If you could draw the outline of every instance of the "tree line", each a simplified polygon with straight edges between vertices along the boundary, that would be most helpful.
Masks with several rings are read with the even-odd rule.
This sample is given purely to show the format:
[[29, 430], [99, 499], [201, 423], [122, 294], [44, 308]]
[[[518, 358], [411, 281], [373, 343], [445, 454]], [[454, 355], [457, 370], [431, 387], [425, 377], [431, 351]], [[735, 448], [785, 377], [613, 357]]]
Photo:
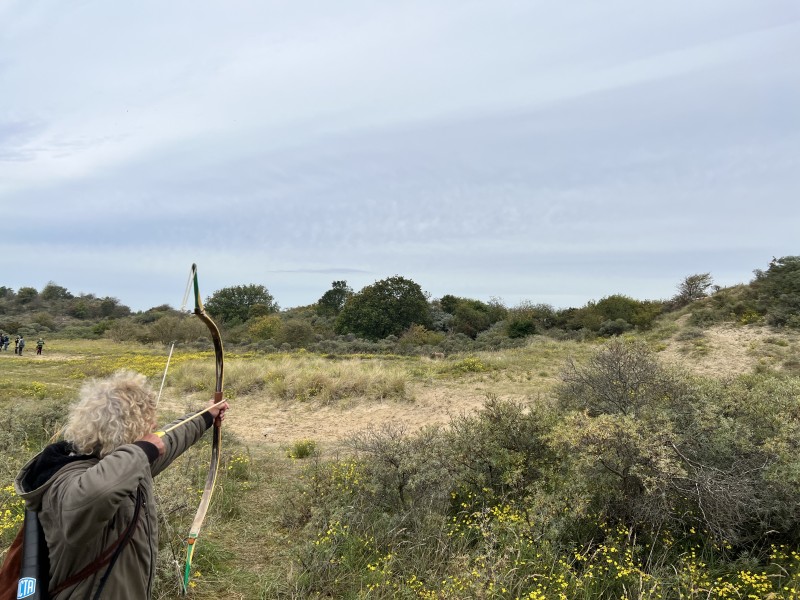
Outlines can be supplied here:
[[[746, 323], [763, 322], [776, 326], [800, 327], [800, 256], [775, 257], [765, 270], [754, 270], [755, 278], [748, 284], [724, 288], [715, 287], [711, 273], [692, 274], [678, 283], [676, 294], [668, 300], [638, 300], [623, 294], [614, 294], [577, 308], [558, 309], [546, 303], [523, 302], [510, 308], [497, 299], [486, 301], [449, 294], [433, 299], [414, 281], [398, 274], [375, 282], [355, 292], [345, 280], [338, 280], [312, 305], [282, 310], [268, 288], [260, 284], [235, 285], [215, 291], [205, 301], [206, 310], [218, 321], [230, 341], [255, 345], [266, 350], [304, 348], [337, 350], [336, 343], [360, 342], [383, 345], [372, 349], [433, 348], [480, 342], [485, 347], [510, 347], [531, 335], [544, 334], [572, 338], [592, 336], [612, 337], [633, 330], [643, 331], [651, 328], [659, 316], [692, 305], [691, 318], [694, 325], [703, 326], [725, 321]], [[28, 286], [15, 290], [0, 285], [0, 330], [31, 335], [57, 333], [66, 337], [103, 337], [146, 342], [193, 341], [204, 338], [203, 329], [166, 304], [135, 314], [117, 299], [86, 294], [75, 295], [52, 281], [40, 291]]]

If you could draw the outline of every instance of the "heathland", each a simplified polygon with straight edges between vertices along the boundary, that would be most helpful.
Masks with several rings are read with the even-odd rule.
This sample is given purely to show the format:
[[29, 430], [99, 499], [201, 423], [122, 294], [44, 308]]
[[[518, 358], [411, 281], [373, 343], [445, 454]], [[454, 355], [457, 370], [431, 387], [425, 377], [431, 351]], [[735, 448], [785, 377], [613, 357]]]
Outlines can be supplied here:
[[[233, 407], [224, 425], [221, 474], [195, 557], [190, 596], [197, 598], [800, 598], [800, 372], [798, 314], [800, 261], [792, 257], [775, 261], [750, 284], [713, 290], [707, 273], [697, 277], [693, 296], [650, 304], [615, 296], [564, 314], [536, 304], [508, 309], [485, 303], [501, 317], [480, 331], [455, 331], [489, 314], [472, 300], [450, 297], [426, 323], [408, 323], [403, 331], [372, 336], [339, 330], [349, 319], [360, 328], [381, 325], [362, 316], [371, 311], [369, 293], [341, 320], [348, 296], [328, 314], [311, 307], [287, 315], [270, 306], [226, 323], [225, 394]], [[18, 468], [57, 433], [83, 382], [125, 368], [145, 373], [159, 387], [170, 347], [153, 335], [180, 332], [159, 409], [162, 422], [204, 405], [214, 384], [214, 353], [193, 320], [165, 309], [125, 315], [118, 302], [106, 302], [106, 314], [60, 317], [52, 307], [7, 311], [0, 326], [30, 327], [28, 349], [21, 355], [0, 351], [0, 405], [6, 415], [0, 430], [2, 448], [0, 546], [5, 551], [19, 525], [22, 506], [9, 487]], [[156, 598], [178, 598], [183, 545], [208, 468], [209, 446], [199, 443], [157, 481], [161, 532]], [[29, 351], [38, 335], [47, 335], [42, 356]], [[93, 298], [83, 298], [86, 311], [94, 310]], [[64, 294], [53, 300], [75, 306]]]

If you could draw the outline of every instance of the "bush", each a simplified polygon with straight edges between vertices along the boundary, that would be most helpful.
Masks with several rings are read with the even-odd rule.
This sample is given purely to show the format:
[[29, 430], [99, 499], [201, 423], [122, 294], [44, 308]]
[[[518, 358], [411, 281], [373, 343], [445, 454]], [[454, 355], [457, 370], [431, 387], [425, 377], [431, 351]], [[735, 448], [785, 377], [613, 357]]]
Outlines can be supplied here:
[[598, 334], [605, 337], [618, 336], [630, 330], [634, 327], [632, 325], [623, 319], [617, 319], [612, 321], [608, 320], [602, 323], [598, 331]]
[[299, 319], [291, 319], [284, 323], [278, 335], [277, 341], [290, 344], [292, 348], [302, 347], [306, 347], [315, 341], [315, 333], [313, 328], [310, 323]]
[[446, 295], [441, 298], [440, 304], [442, 309], [453, 316], [452, 320], [449, 325], [451, 332], [458, 334], [463, 334], [473, 339], [480, 333], [506, 317], [507, 310], [500, 301], [494, 300], [488, 303], [473, 299], [456, 297], [451, 295]]
[[549, 329], [555, 326], [556, 322], [556, 311], [552, 306], [545, 304], [533, 304], [528, 302], [524, 302], [509, 310], [506, 319], [507, 334], [511, 338], [519, 338], [529, 336], [541, 331]]
[[679, 398], [684, 391], [684, 387], [679, 380], [658, 363], [652, 351], [643, 342], [615, 340], [609, 342], [583, 366], [570, 359], [561, 375], [562, 383], [558, 390], [558, 399], [563, 410], [586, 410], [592, 416], [607, 414], [637, 415], [644, 410], [661, 407], [671, 400]]
[[304, 459], [314, 457], [318, 455], [318, 449], [315, 441], [309, 439], [305, 439], [294, 442], [287, 452], [287, 457], [294, 459]]
[[401, 346], [436, 346], [444, 340], [445, 336], [443, 333], [428, 330], [423, 325], [412, 325], [409, 329], [404, 332], [397, 342]]
[[265, 316], [255, 317], [248, 322], [248, 333], [254, 340], [276, 340], [280, 334], [282, 326], [282, 321], [278, 315], [267, 315]]
[[706, 328], [720, 323], [726, 320], [726, 315], [720, 311], [709, 308], [698, 307], [691, 312], [688, 321], [690, 325], [701, 328]]
[[795, 544], [800, 537], [800, 510], [788, 501], [800, 487], [800, 462], [790, 440], [800, 432], [800, 383], [768, 377], [747, 377], [722, 384], [685, 380], [660, 366], [651, 352], [642, 344], [614, 341], [605, 346], [585, 366], [569, 365], [558, 393], [562, 408], [572, 411], [553, 433], [553, 440], [583, 486], [577, 493], [590, 496], [589, 505], [609, 519], [620, 521], [640, 531], [653, 533], [666, 526], [673, 530], [692, 526], [710, 533], [714, 538], [737, 544], [751, 544], [772, 534]]
[[777, 259], [773, 259], [766, 271], [756, 270], [756, 278], [753, 283], [757, 296], [757, 303], [761, 313], [766, 315], [768, 322], [773, 325], [800, 328], [800, 256], [788, 256]]

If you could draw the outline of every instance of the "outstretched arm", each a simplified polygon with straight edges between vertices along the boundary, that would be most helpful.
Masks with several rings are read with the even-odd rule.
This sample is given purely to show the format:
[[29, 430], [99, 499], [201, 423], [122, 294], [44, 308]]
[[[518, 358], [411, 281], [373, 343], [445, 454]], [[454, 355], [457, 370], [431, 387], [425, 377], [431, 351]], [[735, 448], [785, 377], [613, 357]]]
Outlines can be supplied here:
[[158, 451], [158, 457], [151, 462], [151, 471], [154, 476], [161, 472], [174, 460], [200, 439], [207, 429], [211, 427], [216, 419], [223, 420], [226, 412], [229, 407], [227, 402], [215, 403], [211, 400], [207, 408], [199, 413], [193, 413], [183, 416], [162, 429], [167, 432], [159, 436], [158, 432], [149, 434], [142, 439], [143, 442], [152, 443]]

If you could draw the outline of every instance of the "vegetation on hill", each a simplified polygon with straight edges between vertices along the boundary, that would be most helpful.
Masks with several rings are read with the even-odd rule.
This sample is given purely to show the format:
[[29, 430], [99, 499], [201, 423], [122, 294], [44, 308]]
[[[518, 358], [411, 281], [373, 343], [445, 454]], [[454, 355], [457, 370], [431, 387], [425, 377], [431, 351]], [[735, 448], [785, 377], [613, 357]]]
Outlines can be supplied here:
[[[617, 336], [630, 331], [649, 331], [660, 316], [688, 314], [696, 327], [725, 322], [744, 324], [762, 322], [779, 327], [800, 328], [800, 257], [790, 256], [772, 260], [766, 270], [756, 270], [753, 282], [722, 289], [715, 287], [710, 273], [691, 275], [678, 284], [676, 296], [667, 300], [638, 300], [622, 294], [611, 295], [577, 308], [557, 309], [549, 305], [526, 302], [507, 308], [499, 299], [488, 302], [448, 294], [439, 299], [430, 299], [418, 284], [399, 275], [380, 280], [354, 293], [345, 281], [335, 281], [314, 305], [281, 310], [266, 286], [254, 284], [233, 286], [216, 291], [205, 300], [207, 311], [218, 320], [227, 343], [247, 345], [250, 349], [271, 352], [301, 348], [321, 352], [424, 354], [519, 347], [529, 335], [544, 334], [560, 339], [587, 339]], [[0, 286], [0, 331], [30, 337], [39, 335], [91, 339], [106, 337], [119, 341], [204, 344], [204, 329], [183, 322], [184, 315], [166, 305], [135, 313], [114, 298], [98, 298], [90, 294], [75, 295], [51, 281], [40, 291], [26, 286], [16, 291]]]
[[[688, 277], [668, 301], [641, 301], [617, 294], [572, 310], [527, 303], [512, 307], [452, 296], [430, 301], [415, 283], [396, 276], [354, 294], [344, 282], [335, 282], [324, 304], [280, 311], [265, 288], [232, 311], [218, 314], [228, 344], [226, 394], [233, 402], [219, 487], [195, 559], [193, 598], [498, 598], [503, 600], [776, 598], [800, 598], [800, 364], [797, 360], [800, 257], [775, 259], [748, 284], [715, 290], [708, 273]], [[0, 404], [6, 415], [0, 437], [5, 462], [0, 471], [0, 549], [6, 549], [21, 519], [21, 504], [9, 485], [19, 467], [57, 432], [82, 380], [127, 367], [159, 381], [165, 363], [164, 342], [179, 340], [161, 411], [162, 422], [204, 403], [213, 377], [206, 327], [165, 305], [134, 314], [115, 300], [73, 295], [53, 283], [43, 290], [0, 288], [0, 330], [53, 334], [44, 357], [1, 355]], [[308, 407], [343, 422], [354, 406], [413, 402], [421, 389], [443, 394], [449, 419], [417, 429], [391, 421], [356, 430], [338, 443], [306, 437], [275, 445], [257, 431], [242, 438], [242, 432], [272, 418], [266, 407], [290, 413]], [[200, 445], [157, 481], [162, 533], [156, 599], [178, 598], [176, 567], [206, 469], [207, 449]], [[738, 331], [765, 329], [761, 344], [744, 343], [748, 366], [719, 377], [689, 373], [666, 358], [676, 349], [695, 361], [709, 354], [720, 322]], [[400, 331], [380, 336], [341, 330], [340, 315], [364, 309], [368, 318], [389, 297], [411, 317]], [[479, 389], [487, 395], [480, 411], [466, 413], [460, 400]], [[244, 296], [222, 289], [207, 302]], [[229, 432], [238, 415], [242, 423], [238, 436]]]
[[[645, 336], [629, 334], [600, 343], [549, 340], [538, 335], [521, 349], [469, 354], [434, 360], [412, 356], [333, 357], [305, 352], [286, 354], [228, 353], [226, 394], [235, 406], [226, 424], [224, 463], [211, 513], [195, 557], [192, 598], [480, 598], [560, 600], [564, 598], [796, 598], [800, 585], [800, 511], [795, 500], [800, 489], [800, 379], [777, 370], [757, 368], [721, 379], [703, 378], [679, 371], [659, 357], [664, 336], [649, 344]], [[0, 431], [0, 446], [6, 459], [0, 474], [0, 550], [8, 546], [21, 518], [21, 505], [9, 486], [17, 469], [58, 430], [81, 382], [128, 366], [160, 381], [166, 355], [159, 345], [71, 339], [43, 358], [1, 355], [0, 403], [7, 417]], [[334, 447], [329, 440], [301, 439], [275, 446], [256, 430], [245, 439], [230, 430], [239, 420], [239, 433], [259, 419], [270, 422], [267, 405], [291, 412], [309, 404], [341, 421], [355, 404], [412, 403], [419, 387], [447, 390], [450, 421], [417, 429], [391, 421], [356, 431]], [[156, 599], [179, 598], [176, 569], [207, 466], [208, 448], [200, 445], [157, 481], [162, 535]], [[212, 353], [183, 350], [174, 354], [160, 421], [203, 404], [213, 378]], [[482, 410], [474, 413], [458, 412], [460, 395], [479, 386], [488, 391]], [[797, 337], [765, 336], [763, 346], [797, 351]], [[675, 330], [668, 341], [680, 345], [681, 332]], [[561, 371], [556, 382], [543, 375]]]

